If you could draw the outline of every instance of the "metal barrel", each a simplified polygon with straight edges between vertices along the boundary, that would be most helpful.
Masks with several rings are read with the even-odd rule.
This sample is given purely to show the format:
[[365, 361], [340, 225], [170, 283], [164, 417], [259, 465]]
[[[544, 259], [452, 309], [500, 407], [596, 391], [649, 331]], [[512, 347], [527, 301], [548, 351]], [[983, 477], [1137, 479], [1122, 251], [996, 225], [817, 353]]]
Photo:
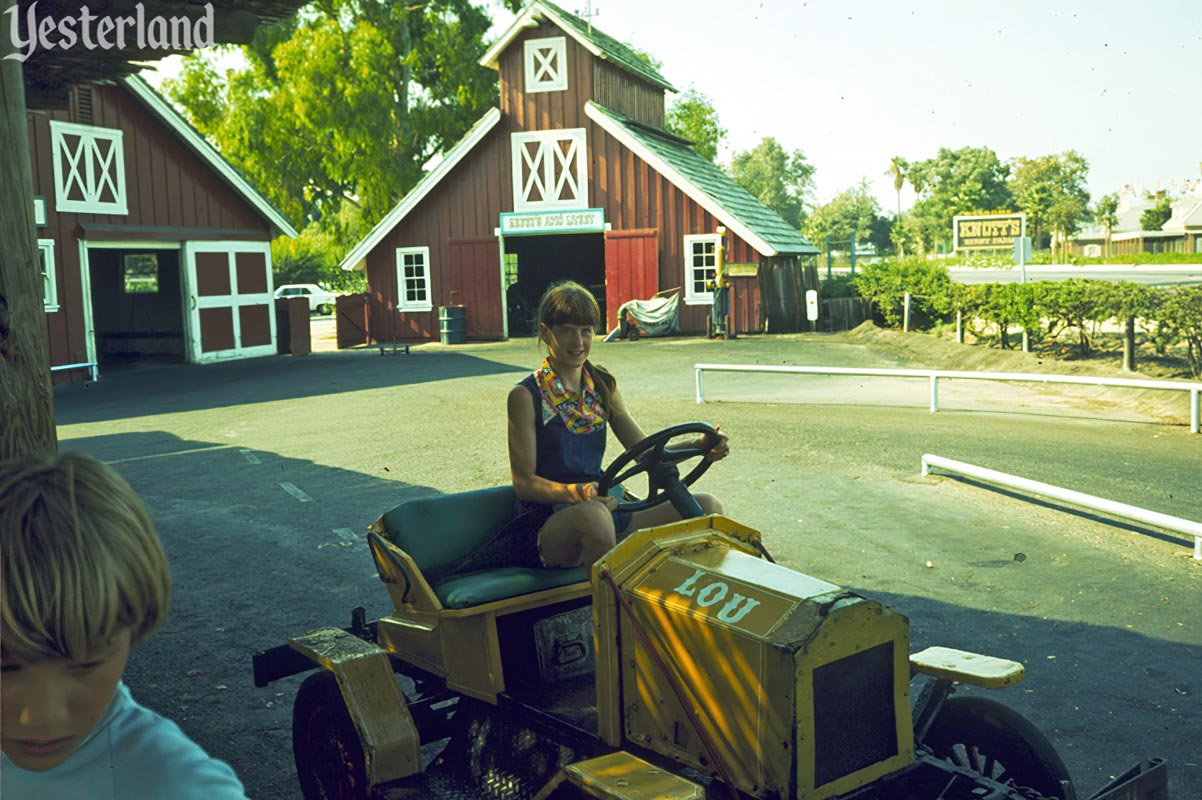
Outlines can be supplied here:
[[466, 342], [466, 320], [465, 307], [461, 305], [440, 306], [439, 316], [440, 330], [440, 340], [442, 344], [462, 344]]

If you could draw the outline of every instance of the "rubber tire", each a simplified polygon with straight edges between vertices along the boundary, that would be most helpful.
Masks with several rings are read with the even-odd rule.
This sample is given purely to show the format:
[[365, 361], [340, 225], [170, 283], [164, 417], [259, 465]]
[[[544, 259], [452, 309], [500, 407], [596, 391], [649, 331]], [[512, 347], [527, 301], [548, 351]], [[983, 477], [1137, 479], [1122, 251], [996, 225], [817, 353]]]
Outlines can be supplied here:
[[333, 313], [333, 307], [329, 304], [320, 304], [317, 308], [317, 313], [320, 315], [329, 315]]
[[640, 338], [641, 335], [638, 328], [631, 327], [627, 334], [627, 339], [632, 342], [637, 342]]
[[362, 745], [333, 673], [323, 669], [305, 679], [296, 695], [293, 714], [293, 749], [299, 784], [305, 800], [366, 800], [369, 796], [365, 759]]
[[[999, 782], [1032, 788], [1049, 798], [1066, 799], [1060, 781], [1071, 781], [1068, 771], [1051, 743], [1031, 722], [1014, 710], [998, 702], [983, 697], [964, 696], [949, 698], [940, 709], [922, 744], [930, 748], [936, 757], [969, 769]], [[982, 768], [990, 764], [989, 773]]]

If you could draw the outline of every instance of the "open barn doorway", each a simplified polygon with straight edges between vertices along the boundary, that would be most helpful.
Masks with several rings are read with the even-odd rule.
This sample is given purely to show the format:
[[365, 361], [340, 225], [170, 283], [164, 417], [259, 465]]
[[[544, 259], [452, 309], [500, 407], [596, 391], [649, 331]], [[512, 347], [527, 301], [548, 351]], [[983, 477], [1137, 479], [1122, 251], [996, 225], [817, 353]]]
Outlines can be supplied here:
[[505, 236], [504, 246], [507, 281], [508, 336], [512, 338], [537, 335], [537, 305], [545, 290], [553, 283], [564, 280], [573, 280], [589, 289], [600, 304], [602, 328], [606, 317], [605, 252], [604, 234], [600, 233]]
[[178, 244], [169, 248], [129, 245], [121, 248], [89, 246], [87, 250], [88, 296], [97, 362], [102, 371], [142, 363], [181, 363], [185, 361], [185, 329]]

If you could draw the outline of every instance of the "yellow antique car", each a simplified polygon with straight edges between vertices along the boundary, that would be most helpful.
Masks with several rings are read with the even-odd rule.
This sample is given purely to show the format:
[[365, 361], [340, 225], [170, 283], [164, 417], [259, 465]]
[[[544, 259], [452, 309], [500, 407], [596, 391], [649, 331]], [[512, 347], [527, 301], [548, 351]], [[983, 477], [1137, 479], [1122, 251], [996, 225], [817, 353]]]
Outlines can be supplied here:
[[[954, 683], [1001, 689], [1023, 679], [1017, 662], [937, 647], [910, 655], [908, 619], [878, 602], [772, 562], [758, 532], [723, 516], [704, 517], [687, 489], [709, 465], [704, 459], [682, 480], [676, 464], [701, 453], [667, 447], [673, 439], [712, 430], [698, 422], [664, 429], [623, 454], [605, 471], [603, 490], [645, 471], [649, 493], [635, 507], [670, 499], [686, 520], [634, 533], [613, 547], [590, 573], [504, 566], [452, 575], [447, 570], [502, 533], [515, 505], [510, 486], [408, 501], [382, 515], [367, 534], [375, 565], [395, 607], [392, 614], [369, 624], [358, 608], [350, 628], [318, 630], [254, 656], [256, 685], [317, 667], [298, 690], [293, 716], [295, 760], [304, 798], [467, 797], [783, 800], [1078, 800], [1067, 770], [1051, 745], [1030, 722], [1001, 703], [976, 695], [950, 696]], [[1167, 800], [1166, 766], [1154, 758], [1133, 768], [1090, 796], [1092, 800]], [[447, 740], [440, 754], [427, 746]]]

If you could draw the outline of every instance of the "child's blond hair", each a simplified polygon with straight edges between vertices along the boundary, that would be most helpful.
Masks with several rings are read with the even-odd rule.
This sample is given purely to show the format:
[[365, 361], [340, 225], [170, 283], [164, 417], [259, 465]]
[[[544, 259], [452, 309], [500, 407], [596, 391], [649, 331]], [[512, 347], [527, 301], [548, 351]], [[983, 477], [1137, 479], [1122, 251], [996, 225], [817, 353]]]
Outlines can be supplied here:
[[113, 470], [85, 453], [67, 452], [59, 455], [31, 457], [0, 463], [0, 621], [5, 651], [19, 658], [32, 660], [59, 659], [85, 661], [104, 651], [116, 635], [128, 627], [133, 646], [153, 632], [164, 618], [170, 595], [169, 568], [155, 529], [142, 503], [128, 483]]

